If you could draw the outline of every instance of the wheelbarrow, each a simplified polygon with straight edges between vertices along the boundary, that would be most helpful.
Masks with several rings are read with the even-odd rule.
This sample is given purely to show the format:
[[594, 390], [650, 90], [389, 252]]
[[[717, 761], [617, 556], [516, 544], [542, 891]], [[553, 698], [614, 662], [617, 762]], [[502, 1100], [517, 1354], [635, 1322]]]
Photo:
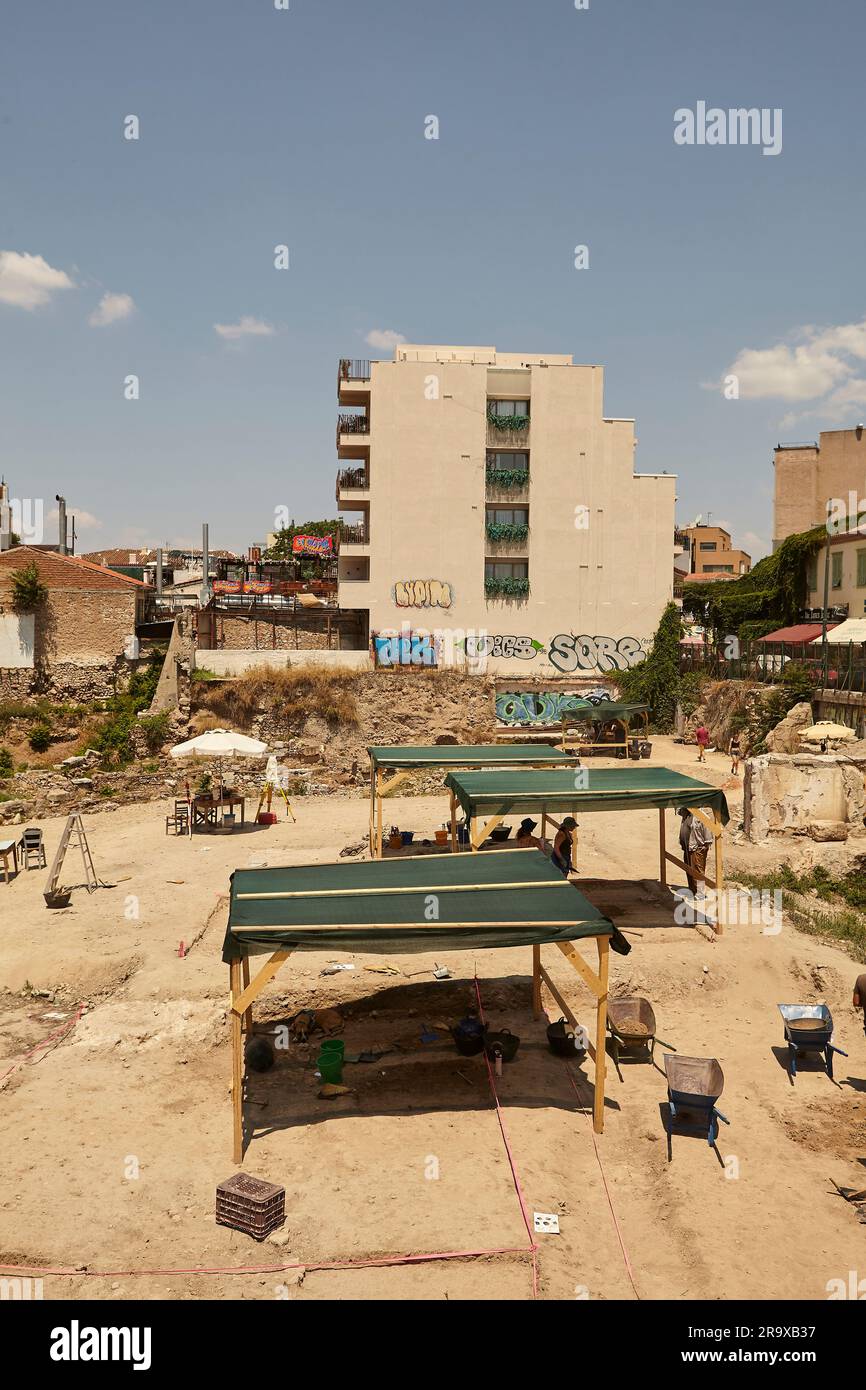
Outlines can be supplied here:
[[663, 1058], [668, 1087], [668, 1099], [669, 1109], [667, 1127], [669, 1142], [672, 1137], [673, 1124], [680, 1118], [680, 1112], [690, 1113], [698, 1123], [706, 1124], [708, 1144], [713, 1147], [718, 1135], [718, 1119], [729, 1125], [730, 1121], [715, 1105], [725, 1086], [723, 1072], [717, 1059], [674, 1056], [666, 1053]]
[[614, 1062], [618, 1067], [620, 1058], [619, 1053], [620, 1045], [629, 1048], [642, 1048], [646, 1058], [652, 1061], [656, 1041], [676, 1052], [675, 1048], [656, 1037], [656, 1020], [651, 1003], [643, 997], [635, 996], [608, 1000], [607, 1026], [611, 1036], [611, 1051]]
[[833, 1022], [832, 1015], [827, 1005], [799, 1005], [779, 1004], [779, 1009], [783, 1019], [785, 1039], [789, 1049], [789, 1073], [792, 1079], [797, 1075], [797, 1057], [799, 1052], [818, 1052], [823, 1053], [827, 1075], [833, 1080], [833, 1053], [848, 1057], [846, 1052], [832, 1044]]

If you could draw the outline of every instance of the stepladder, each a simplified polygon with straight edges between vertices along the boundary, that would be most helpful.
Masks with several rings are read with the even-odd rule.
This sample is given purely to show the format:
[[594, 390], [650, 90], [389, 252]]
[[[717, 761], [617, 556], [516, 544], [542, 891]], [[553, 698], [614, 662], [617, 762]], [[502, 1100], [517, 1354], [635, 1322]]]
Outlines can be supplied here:
[[74, 812], [68, 815], [55, 856], [53, 860], [44, 892], [45, 900], [49, 903], [60, 894], [67, 890], [60, 885], [60, 877], [69, 847], [78, 847], [81, 853], [85, 876], [84, 885], [89, 893], [94, 891], [99, 885], [89, 846], [80, 813]]

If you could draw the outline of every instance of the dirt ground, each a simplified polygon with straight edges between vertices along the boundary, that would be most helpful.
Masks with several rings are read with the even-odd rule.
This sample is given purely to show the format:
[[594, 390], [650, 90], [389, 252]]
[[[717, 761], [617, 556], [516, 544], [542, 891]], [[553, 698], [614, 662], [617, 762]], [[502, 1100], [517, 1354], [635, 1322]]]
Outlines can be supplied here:
[[[786, 925], [774, 936], [752, 922], [731, 925], [715, 940], [674, 922], [659, 888], [657, 813], [584, 815], [580, 830], [580, 873], [594, 902], [621, 920], [633, 952], [611, 958], [611, 993], [643, 993], [654, 1002], [660, 1036], [686, 1055], [717, 1055], [726, 1075], [718, 1153], [688, 1126], [675, 1132], [669, 1157], [664, 1125], [666, 1085], [658, 1066], [609, 1059], [605, 1134], [594, 1138], [591, 1121], [593, 1063], [577, 1066], [552, 1056], [531, 1009], [531, 949], [444, 954], [453, 979], [434, 981], [432, 957], [296, 954], [261, 998], [255, 1020], [265, 1030], [305, 1006], [342, 1008], [347, 1053], [391, 1045], [377, 1063], [345, 1066], [349, 1097], [319, 1100], [314, 1048], [278, 1052], [274, 1070], [249, 1077], [247, 1172], [286, 1186], [286, 1225], [263, 1244], [214, 1223], [214, 1187], [232, 1174], [226, 967], [220, 961], [229, 875], [235, 867], [323, 862], [366, 833], [367, 802], [350, 794], [294, 802], [297, 819], [223, 836], [167, 837], [159, 802], [85, 818], [96, 868], [108, 888], [75, 891], [69, 908], [50, 912], [42, 899], [46, 871], [24, 873], [0, 890], [0, 1238], [1, 1265], [44, 1270], [44, 1298], [529, 1299], [533, 1290], [532, 1258], [508, 1152], [528, 1211], [558, 1214], [561, 1233], [537, 1235], [538, 1296], [548, 1299], [824, 1299], [827, 1282], [864, 1266], [866, 1227], [832, 1186], [866, 1187], [866, 1039], [850, 998], [857, 965], [839, 949]], [[506, 1147], [483, 1060], [459, 1058], [447, 1035], [423, 1044], [419, 1035], [462, 1016], [473, 999], [476, 971], [486, 1016], [520, 1034], [520, 1051], [497, 1082]], [[777, 1002], [829, 1002], [836, 1024], [835, 1082], [805, 1059], [794, 1084], [788, 1079]], [[447, 813], [444, 796], [389, 800], [385, 819], [430, 835]], [[545, 947], [544, 962], [581, 1021], [592, 1026], [592, 999], [556, 948]], [[695, 773], [695, 750], [656, 738], [653, 762]], [[719, 785], [729, 782], [727, 759], [712, 753], [703, 776]], [[391, 1257], [451, 1253], [461, 1258], [372, 1266]], [[63, 824], [43, 820], [50, 862]], [[355, 969], [323, 977], [323, 967], [341, 959]], [[727, 785], [735, 824], [742, 787]], [[728, 863], [745, 862], [753, 852], [734, 845]], [[367, 968], [391, 963], [395, 976]]]

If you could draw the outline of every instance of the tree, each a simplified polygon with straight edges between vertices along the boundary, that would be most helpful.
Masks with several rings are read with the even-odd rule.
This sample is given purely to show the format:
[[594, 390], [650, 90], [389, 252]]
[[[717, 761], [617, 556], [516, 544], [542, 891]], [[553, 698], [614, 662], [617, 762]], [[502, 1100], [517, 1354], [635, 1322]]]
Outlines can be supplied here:
[[35, 561], [32, 561], [20, 569], [13, 570], [11, 575], [12, 589], [12, 607], [17, 612], [30, 612], [47, 602], [49, 596], [47, 587], [41, 581], [39, 571]]
[[644, 703], [649, 704], [653, 723], [661, 733], [673, 728], [680, 691], [680, 642], [682, 635], [682, 621], [680, 611], [675, 603], [669, 601], [662, 615], [649, 652], [644, 660], [630, 669], [617, 675], [617, 679], [623, 699], [630, 703]]
[[297, 526], [293, 521], [278, 532], [272, 545], [265, 554], [266, 561], [294, 562], [298, 577], [302, 579], [319, 578], [322, 573], [322, 565], [333, 558], [333, 554], [324, 556], [320, 560], [317, 556], [295, 555], [292, 550], [292, 542], [295, 535], [338, 536], [340, 527], [340, 520], [334, 519], [307, 522]]

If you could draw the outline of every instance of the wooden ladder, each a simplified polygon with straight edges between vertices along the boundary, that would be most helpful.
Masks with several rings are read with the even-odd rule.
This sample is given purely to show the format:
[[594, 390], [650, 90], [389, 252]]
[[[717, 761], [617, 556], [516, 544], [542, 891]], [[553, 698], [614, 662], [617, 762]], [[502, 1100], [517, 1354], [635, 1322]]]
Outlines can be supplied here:
[[86, 876], [85, 883], [88, 892], [94, 891], [99, 885], [80, 813], [76, 812], [69, 814], [52, 864], [44, 893], [46, 900], [54, 896], [58, 889], [60, 874], [68, 848], [77, 844], [81, 851]]

